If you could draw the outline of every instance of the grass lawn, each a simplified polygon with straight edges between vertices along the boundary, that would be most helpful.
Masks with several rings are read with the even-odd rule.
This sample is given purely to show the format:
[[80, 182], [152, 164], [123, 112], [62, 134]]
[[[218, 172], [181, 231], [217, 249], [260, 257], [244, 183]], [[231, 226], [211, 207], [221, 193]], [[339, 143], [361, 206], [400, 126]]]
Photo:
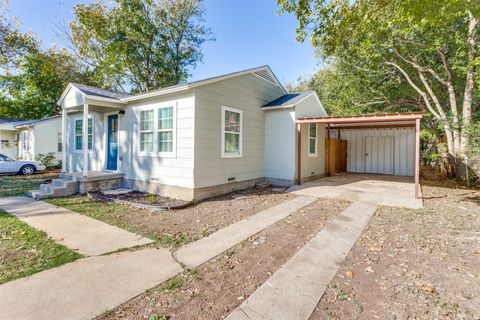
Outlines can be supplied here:
[[63, 264], [70, 262], [82, 257], [80, 254], [56, 243], [43, 232], [35, 229], [29, 226], [15, 217], [8, 214], [4, 211], [0, 209], [0, 284], [19, 278], [27, 276], [37, 272], [56, 267]]
[[18, 175], [0, 175], [0, 197], [21, 196], [25, 195], [26, 191], [38, 189], [40, 185], [44, 180], [57, 178], [59, 174], [56, 172], [47, 172], [45, 173], [40, 173], [28, 176]]

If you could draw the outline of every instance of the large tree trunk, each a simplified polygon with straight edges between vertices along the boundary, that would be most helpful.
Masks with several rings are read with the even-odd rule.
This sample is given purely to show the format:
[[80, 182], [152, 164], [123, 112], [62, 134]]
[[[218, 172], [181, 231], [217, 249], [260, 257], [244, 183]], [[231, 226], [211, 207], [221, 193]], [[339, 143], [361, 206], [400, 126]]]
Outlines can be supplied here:
[[461, 140], [461, 152], [462, 156], [465, 156], [468, 150], [469, 141], [468, 137], [469, 137], [468, 131], [470, 126], [472, 113], [472, 98], [474, 86], [475, 77], [474, 77], [476, 69], [474, 63], [476, 46], [475, 41], [475, 34], [478, 21], [469, 11], [469, 18], [467, 40], [468, 51], [467, 56], [467, 67], [466, 82], [464, 94], [463, 105], [463, 118]]

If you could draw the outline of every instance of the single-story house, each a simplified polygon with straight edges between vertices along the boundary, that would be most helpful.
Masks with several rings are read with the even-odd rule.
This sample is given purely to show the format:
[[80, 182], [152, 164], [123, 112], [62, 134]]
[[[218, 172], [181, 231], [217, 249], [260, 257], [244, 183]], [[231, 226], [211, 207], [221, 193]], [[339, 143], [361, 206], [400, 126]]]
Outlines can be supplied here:
[[0, 118], [0, 136], [1, 142], [0, 153], [15, 158], [22, 160], [34, 160], [40, 154], [55, 153], [57, 160], [62, 160], [62, 144], [61, 115], [41, 119], [33, 120], [22, 120], [7, 118]]
[[14, 158], [17, 156], [16, 139], [16, 130], [13, 125], [13, 123], [20, 121], [17, 119], [2, 117], [0, 117], [0, 153], [9, 157]]
[[[250, 186], [266, 179], [278, 185], [290, 185], [332, 173], [328, 164], [331, 154], [325, 151], [330, 145], [327, 135], [334, 131], [333, 126], [315, 91], [288, 93], [268, 66], [260, 67], [151, 91], [130, 95], [73, 83], [69, 84], [58, 101], [62, 109], [63, 144], [64, 148], [62, 167], [66, 181], [79, 181], [79, 192], [108, 188], [125, 187], [187, 200], [198, 200]], [[402, 175], [415, 175], [410, 164], [414, 162], [415, 130], [410, 123], [408, 127], [392, 127], [387, 133], [385, 125], [362, 132], [348, 135], [350, 143], [372, 136], [390, 136], [407, 141], [407, 147], [397, 152], [407, 152], [407, 158], [397, 156], [399, 170], [379, 169], [377, 159], [376, 166], [368, 166], [359, 158], [353, 159], [348, 151], [343, 154], [350, 170], [356, 172], [361, 165], [363, 172], [381, 172]], [[376, 147], [392, 142], [372, 138], [366, 145]], [[347, 137], [347, 130], [358, 130], [350, 126], [341, 131], [341, 138]], [[319, 119], [329, 119], [329, 123]], [[392, 120], [384, 119], [388, 124]]]
[[24, 160], [34, 160], [40, 154], [54, 153], [57, 160], [62, 160], [62, 138], [61, 115], [42, 119], [22, 121], [15, 124], [15, 128], [17, 131], [17, 158]]

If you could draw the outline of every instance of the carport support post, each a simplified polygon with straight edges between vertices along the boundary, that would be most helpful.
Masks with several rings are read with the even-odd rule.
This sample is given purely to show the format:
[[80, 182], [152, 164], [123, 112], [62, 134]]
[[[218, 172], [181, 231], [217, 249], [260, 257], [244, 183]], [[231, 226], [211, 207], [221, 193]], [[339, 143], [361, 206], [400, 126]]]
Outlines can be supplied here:
[[419, 199], [421, 196], [419, 176], [420, 172], [420, 123], [421, 119], [416, 119], [415, 122], [415, 198]]
[[64, 108], [62, 108], [62, 158], [62, 172], [64, 173], [66, 172], [67, 152], [67, 110]]
[[83, 161], [83, 176], [87, 178], [88, 172], [88, 121], [89, 105], [85, 103], [84, 105], [83, 114], [83, 120], [82, 137], [82, 141]]
[[300, 185], [301, 185], [301, 124], [299, 123], [297, 123], [297, 184]]

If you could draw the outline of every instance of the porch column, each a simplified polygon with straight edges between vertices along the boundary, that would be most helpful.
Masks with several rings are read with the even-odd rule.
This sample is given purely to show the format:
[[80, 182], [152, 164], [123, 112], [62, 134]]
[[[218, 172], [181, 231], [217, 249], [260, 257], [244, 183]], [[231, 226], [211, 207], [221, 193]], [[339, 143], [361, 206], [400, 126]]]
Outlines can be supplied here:
[[88, 146], [88, 119], [89, 105], [85, 103], [84, 105], [83, 112], [83, 121], [82, 136], [82, 140], [83, 162], [83, 176], [87, 178], [88, 172], [88, 151], [89, 153]]
[[420, 167], [420, 119], [416, 119], [415, 122], [415, 198], [418, 198], [417, 199], [421, 198], [421, 194], [419, 177]]
[[62, 172], [64, 173], [66, 172], [67, 152], [67, 113], [66, 109], [62, 108]]
[[301, 124], [299, 123], [297, 123], [297, 128], [296, 126], [297, 134], [297, 184], [300, 185], [301, 185], [301, 141]]

